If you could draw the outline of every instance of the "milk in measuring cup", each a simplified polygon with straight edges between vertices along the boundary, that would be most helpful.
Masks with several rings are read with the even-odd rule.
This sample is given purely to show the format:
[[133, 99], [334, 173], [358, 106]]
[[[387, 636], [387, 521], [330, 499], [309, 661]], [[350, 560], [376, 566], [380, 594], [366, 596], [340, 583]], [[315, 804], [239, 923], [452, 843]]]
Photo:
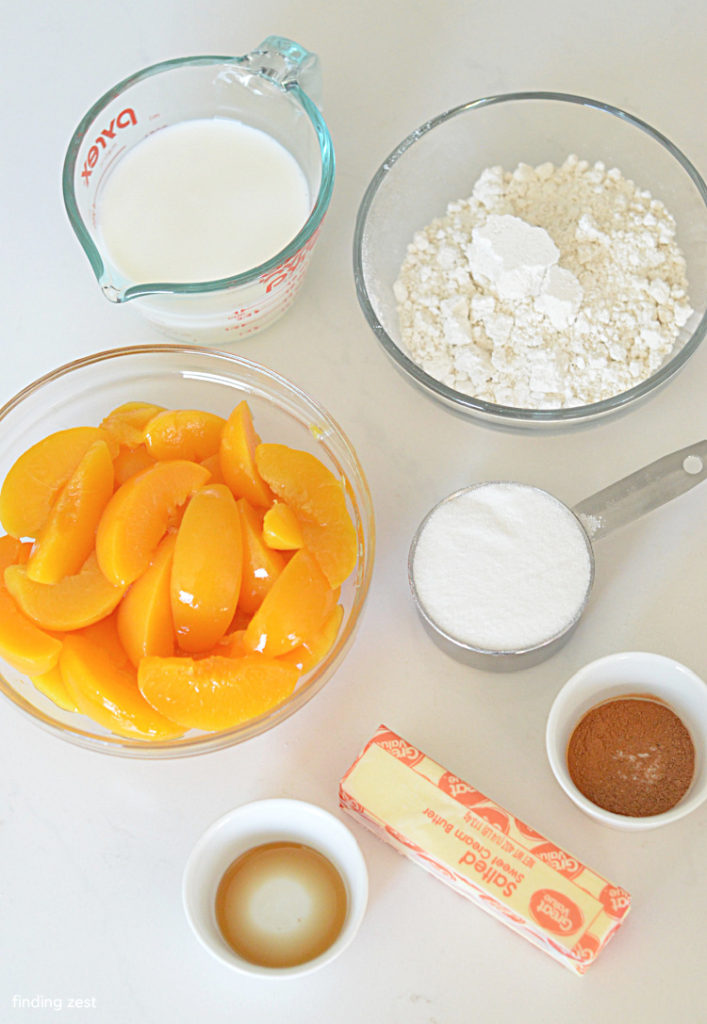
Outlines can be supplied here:
[[167, 126], [142, 140], [117, 163], [103, 188], [98, 207], [98, 225], [106, 251], [119, 270], [134, 282], [203, 282], [229, 277], [251, 269], [279, 253], [301, 229], [310, 213], [311, 199], [306, 179], [297, 161], [279, 142], [264, 132], [229, 118], [203, 118]]

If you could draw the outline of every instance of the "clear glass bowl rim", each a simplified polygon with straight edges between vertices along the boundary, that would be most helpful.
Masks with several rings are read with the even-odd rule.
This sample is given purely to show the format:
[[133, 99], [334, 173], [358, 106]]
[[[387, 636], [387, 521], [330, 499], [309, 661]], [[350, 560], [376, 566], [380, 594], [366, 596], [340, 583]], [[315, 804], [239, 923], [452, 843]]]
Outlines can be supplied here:
[[[152, 294], [192, 295], [216, 292], [249, 284], [294, 256], [312, 237], [320, 225], [328, 208], [333, 191], [335, 175], [335, 158], [333, 144], [328, 128], [316, 105], [299, 86], [297, 82], [292, 82], [281, 88], [283, 92], [292, 92], [308, 116], [318, 138], [322, 163], [321, 181], [316, 201], [306, 221], [298, 233], [282, 250], [266, 261], [244, 272], [225, 278], [201, 282], [148, 282], [132, 285], [117, 294], [115, 301], [121, 302]], [[213, 64], [241, 64], [245, 58], [236, 56], [200, 55], [167, 60], [150, 65], [130, 75], [105, 92], [91, 107], [80, 121], [69, 142], [62, 170], [62, 189], [65, 208], [72, 227], [88, 258], [96, 279], [102, 285], [107, 282], [108, 267], [89, 233], [79, 212], [74, 193], [74, 174], [79, 152], [89, 126], [105, 107], [127, 88], [161, 73], [189, 66], [207, 66]], [[116, 271], [116, 276], [122, 278], [122, 274]]]
[[164, 741], [133, 740], [110, 733], [99, 734], [60, 722], [29, 702], [0, 674], [0, 693], [28, 718], [55, 736], [87, 749], [119, 756], [147, 759], [165, 759], [190, 756], [226, 748], [261, 734], [288, 718], [312, 699], [333, 675], [350, 647], [370, 587], [375, 553], [375, 525], [372, 500], [368, 484], [356, 452], [340, 426], [320, 404], [291, 381], [262, 364], [221, 350], [203, 347], [161, 343], [127, 346], [98, 352], [73, 360], [50, 371], [25, 387], [0, 408], [0, 428], [7, 416], [25, 400], [47, 385], [69, 375], [76, 370], [128, 356], [192, 356], [223, 361], [225, 373], [229, 367], [255, 373], [283, 388], [297, 401], [309, 406], [343, 446], [352, 468], [346, 478], [355, 477], [361, 505], [360, 513], [366, 535], [360, 582], [356, 589], [352, 605], [336, 643], [325, 659], [312, 670], [312, 678], [276, 708], [240, 726], [213, 733], [201, 732], [196, 736]]
[[678, 372], [697, 348], [707, 333], [707, 310], [685, 345], [650, 377], [624, 392], [601, 401], [580, 406], [558, 409], [526, 409], [487, 402], [453, 389], [430, 376], [408, 357], [390, 337], [376, 315], [367, 292], [362, 257], [363, 241], [368, 214], [379, 188], [389, 171], [411, 146], [429, 132], [447, 121], [468, 111], [510, 102], [537, 101], [556, 101], [589, 107], [619, 118], [646, 134], [670, 153], [692, 180], [707, 209], [707, 185], [691, 161], [667, 137], [639, 118], [615, 106], [578, 95], [545, 91], [525, 91], [488, 96], [456, 106], [425, 122], [407, 136], [380, 165], [365, 191], [358, 210], [354, 229], [353, 246], [354, 277], [358, 301], [369, 325], [388, 355], [425, 390], [430, 391], [448, 405], [452, 405], [470, 413], [477, 413], [489, 420], [504, 421], [508, 426], [538, 423], [555, 424], [578, 422], [616, 411], [660, 387]]

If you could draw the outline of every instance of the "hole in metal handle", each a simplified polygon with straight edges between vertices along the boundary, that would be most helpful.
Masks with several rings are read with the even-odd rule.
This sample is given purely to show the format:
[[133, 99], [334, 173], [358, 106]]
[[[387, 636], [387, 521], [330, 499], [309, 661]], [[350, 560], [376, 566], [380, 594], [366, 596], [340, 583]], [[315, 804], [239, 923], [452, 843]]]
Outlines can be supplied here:
[[682, 467], [685, 472], [691, 475], [697, 475], [703, 471], [704, 465], [702, 458], [693, 454], [694, 455], [689, 455], [683, 460]]

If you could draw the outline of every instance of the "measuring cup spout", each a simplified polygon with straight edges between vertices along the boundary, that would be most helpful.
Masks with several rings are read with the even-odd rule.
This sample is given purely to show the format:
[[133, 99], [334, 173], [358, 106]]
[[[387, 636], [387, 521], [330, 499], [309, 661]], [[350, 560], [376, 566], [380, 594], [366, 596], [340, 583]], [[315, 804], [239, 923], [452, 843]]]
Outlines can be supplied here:
[[321, 109], [322, 81], [321, 68], [318, 56], [288, 38], [272, 35], [266, 38], [259, 46], [242, 58], [241, 66], [269, 79], [286, 89], [298, 86]]
[[101, 290], [106, 298], [115, 303], [120, 303], [124, 301], [125, 297], [125, 291], [118, 288], [112, 283], [108, 281], [103, 281], [101, 284]]

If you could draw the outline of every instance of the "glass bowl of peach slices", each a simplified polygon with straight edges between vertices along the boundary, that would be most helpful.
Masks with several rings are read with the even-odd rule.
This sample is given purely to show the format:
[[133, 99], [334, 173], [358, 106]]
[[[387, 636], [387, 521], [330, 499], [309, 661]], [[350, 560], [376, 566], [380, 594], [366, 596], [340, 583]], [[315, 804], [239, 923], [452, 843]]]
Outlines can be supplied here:
[[221, 351], [160, 343], [106, 351], [67, 364], [31, 384], [0, 409], [0, 689], [16, 707], [57, 736], [95, 750], [133, 757], [175, 757], [226, 747], [266, 731], [302, 707], [333, 675], [351, 644], [370, 583], [375, 542], [371, 496], [355, 451], [333, 418], [297, 386], [258, 364]]

